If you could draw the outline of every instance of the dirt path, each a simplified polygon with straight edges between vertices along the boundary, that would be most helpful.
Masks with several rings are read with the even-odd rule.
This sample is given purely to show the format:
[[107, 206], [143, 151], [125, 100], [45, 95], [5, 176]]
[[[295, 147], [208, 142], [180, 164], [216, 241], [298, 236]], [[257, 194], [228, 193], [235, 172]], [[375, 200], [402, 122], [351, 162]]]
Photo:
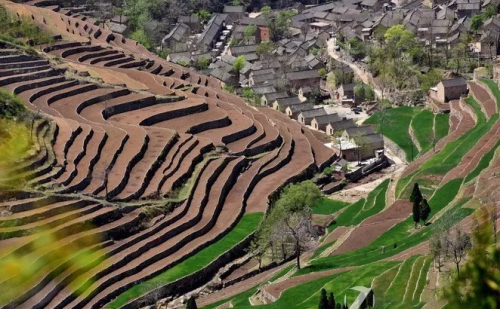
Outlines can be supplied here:
[[354, 64], [341, 58], [341, 55], [337, 53], [336, 52], [334, 48], [335, 44], [335, 39], [333, 38], [329, 40], [328, 41], [327, 45], [328, 53], [329, 55], [336, 60], [345, 64], [351, 67], [355, 73], [364, 83], [372, 86], [377, 97], [382, 97], [382, 92], [378, 89], [373, 81], [373, 76], [372, 78], [371, 74], [360, 68]]

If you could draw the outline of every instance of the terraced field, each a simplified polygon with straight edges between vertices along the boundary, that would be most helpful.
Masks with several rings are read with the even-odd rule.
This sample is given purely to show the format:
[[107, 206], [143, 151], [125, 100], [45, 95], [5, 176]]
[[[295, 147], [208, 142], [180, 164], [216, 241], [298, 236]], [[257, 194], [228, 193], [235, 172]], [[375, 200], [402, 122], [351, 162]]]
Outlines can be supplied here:
[[[286, 184], [308, 178], [330, 164], [337, 157], [308, 130], [278, 111], [248, 106], [242, 99], [222, 91], [218, 81], [158, 58], [135, 42], [95, 26], [92, 20], [55, 6], [40, 7], [0, 1], [13, 12], [26, 16], [57, 35], [55, 44], [35, 47], [43, 52], [33, 54], [3, 43], [0, 47], [0, 87], [15, 94], [43, 118], [35, 122], [33, 151], [17, 163], [3, 169], [1, 182], [25, 185], [20, 191], [4, 191], [0, 196], [0, 269], [7, 270], [0, 281], [0, 305], [5, 308], [138, 308], [164, 297], [175, 297], [194, 290], [211, 280], [219, 270], [241, 257], [275, 194]], [[429, 226], [414, 230], [408, 194], [414, 183], [418, 182], [432, 209], [430, 224], [439, 223], [445, 214], [453, 214], [453, 222], [470, 229], [472, 208], [463, 206], [488, 195], [500, 185], [498, 175], [500, 167], [498, 105], [500, 92], [493, 82], [471, 82], [471, 97], [451, 102], [451, 115], [436, 115], [419, 108], [396, 108], [388, 112], [396, 120], [385, 123], [384, 134], [403, 150], [410, 164], [399, 179], [386, 179], [363, 199], [351, 204], [323, 200], [313, 207], [315, 215], [338, 215], [315, 251], [305, 256], [305, 267], [298, 271], [288, 264], [243, 279], [254, 265], [247, 261], [230, 276], [241, 281], [198, 299], [207, 309], [223, 305], [249, 309], [252, 295], [262, 296], [264, 308], [316, 308], [320, 289], [324, 288], [351, 304], [359, 296], [354, 286], [372, 286], [380, 308], [421, 308], [424, 304], [422, 297], [430, 267], [427, 242], [433, 232]], [[376, 125], [378, 115], [367, 121]]]
[[35, 47], [43, 53], [28, 55], [21, 49], [3, 44], [0, 53], [0, 86], [18, 96], [31, 110], [38, 111], [46, 120], [35, 123], [35, 153], [4, 171], [2, 182], [20, 181], [36, 191], [20, 194], [3, 194], [0, 208], [6, 215], [0, 219], [0, 268], [12, 270], [0, 281], [0, 304], [6, 308], [98, 308], [139, 307], [161, 285], [161, 297], [180, 295], [207, 283], [219, 268], [239, 257], [268, 207], [268, 198], [289, 182], [305, 179], [335, 160], [334, 152], [324, 146], [305, 128], [281, 114], [267, 109], [254, 109], [237, 97], [223, 92], [217, 80], [162, 60], [135, 42], [95, 26], [91, 20], [56, 7], [38, 7], [1, 1], [9, 10], [32, 19], [41, 26], [59, 34], [54, 45]]

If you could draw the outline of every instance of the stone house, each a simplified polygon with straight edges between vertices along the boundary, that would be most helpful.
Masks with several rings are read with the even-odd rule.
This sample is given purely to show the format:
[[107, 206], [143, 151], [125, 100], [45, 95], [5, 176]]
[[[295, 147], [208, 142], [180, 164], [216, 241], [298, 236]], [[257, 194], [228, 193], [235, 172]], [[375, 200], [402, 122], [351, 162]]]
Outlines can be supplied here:
[[225, 5], [223, 11], [224, 14], [227, 14], [227, 22], [231, 24], [235, 21], [245, 17], [246, 8], [243, 6], [233, 6]]
[[223, 14], [213, 14], [212, 18], [209, 21], [200, 35], [197, 40], [196, 46], [199, 51], [203, 53], [211, 50], [214, 48], [221, 33], [226, 24], [227, 15]]
[[289, 106], [293, 105], [302, 104], [302, 102], [297, 96], [293, 96], [295, 97], [292, 97], [277, 99], [273, 102], [273, 109], [280, 111], [284, 113], [286, 112], [286, 108]]
[[445, 103], [451, 100], [455, 100], [459, 99], [463, 95], [468, 94], [468, 87], [466, 79], [462, 77], [456, 77], [458, 78], [448, 79], [442, 80], [435, 88], [430, 90], [429, 94], [431, 98], [441, 103]]
[[288, 106], [285, 111], [285, 114], [291, 118], [295, 120], [299, 119], [298, 118], [298, 115], [303, 111], [313, 109], [314, 107], [313, 103], [305, 102], [300, 104]]
[[329, 114], [321, 116], [313, 117], [315, 118], [311, 120], [311, 125], [314, 129], [324, 131], [326, 132], [326, 128], [328, 124], [339, 121], [341, 121], [341, 119], [339, 115], [335, 113], [336, 114]]
[[350, 83], [346, 84], [343, 84], [338, 88], [337, 93], [336, 99], [339, 101], [343, 99], [354, 99], [354, 91], [355, 83]]
[[300, 112], [297, 118], [297, 119], [301, 124], [306, 125], [311, 125], [311, 121], [316, 117], [327, 115], [327, 114], [326, 110], [322, 107], [321, 108], [311, 109]]
[[184, 51], [188, 49], [187, 44], [189, 36], [191, 30], [188, 25], [182, 23], [178, 23], [162, 40], [162, 46], [174, 51]]
[[327, 124], [325, 133], [332, 136], [335, 132], [342, 131], [343, 131], [348, 128], [355, 127], [356, 125], [352, 119], [345, 119], [347, 120], [343, 120], [335, 122], [331, 122]]
[[289, 94], [285, 91], [280, 91], [282, 92], [278, 92], [268, 93], [264, 94], [261, 98], [262, 105], [272, 106], [272, 104], [275, 100], [289, 97]]
[[177, 22], [179, 23], [183, 23], [187, 25], [188, 25], [192, 32], [193, 33], [200, 33], [202, 29], [202, 25], [197, 15], [182, 15], [177, 18]]
[[320, 83], [321, 78], [318, 73], [318, 70], [313, 69], [313, 70], [302, 71], [287, 73], [286, 77], [289, 82], [289, 84], [293, 87], [297, 89], [301, 87], [307, 86], [312, 87], [318, 87]]

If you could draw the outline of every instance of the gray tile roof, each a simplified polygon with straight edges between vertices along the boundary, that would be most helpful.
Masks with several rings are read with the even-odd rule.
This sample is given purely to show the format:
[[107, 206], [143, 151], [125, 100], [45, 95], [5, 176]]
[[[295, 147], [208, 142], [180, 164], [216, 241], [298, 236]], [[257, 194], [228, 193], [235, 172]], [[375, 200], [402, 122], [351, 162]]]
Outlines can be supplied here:
[[251, 45], [232, 46], [230, 48], [231, 52], [233, 56], [237, 56], [246, 54], [255, 53], [256, 51], [257, 45], [255, 44]]
[[313, 104], [308, 102], [304, 102], [304, 103], [288, 106], [289, 109], [294, 113], [305, 111], [313, 108], [314, 106]]
[[332, 122], [329, 123], [333, 130], [337, 131], [338, 130], [344, 130], [348, 128], [355, 127], [356, 125], [352, 119], [345, 119], [347, 120], [343, 120]]
[[226, 20], [227, 16], [226, 14], [214, 14], [208, 23], [203, 31], [198, 38], [198, 44], [202, 43], [206, 45], [210, 45], [214, 40], [222, 27], [225, 20]]
[[348, 136], [352, 138], [353, 137], [357, 135], [366, 135], [373, 134], [375, 133], [372, 128], [372, 127], [368, 125], [369, 126], [352, 127], [345, 130]]
[[319, 125], [326, 124], [334, 122], [340, 121], [341, 119], [339, 115], [335, 113], [336, 114], [329, 114], [321, 116], [315, 117], [314, 118], [314, 119]]
[[225, 5], [223, 11], [225, 13], [244, 13], [246, 10], [244, 6], [229, 6]]
[[283, 106], [288, 106], [293, 105], [300, 104], [303, 102], [296, 96], [292, 96], [294, 97], [281, 98], [276, 100], [280, 106], [285, 107]]
[[306, 79], [319, 78], [318, 70], [306, 70], [308, 71], [303, 71], [287, 73], [287, 75], [286, 75], [289, 80], [299, 80]]
[[323, 116], [328, 114], [324, 108], [322, 106], [321, 108], [305, 110], [304, 110], [298, 115], [300, 116], [307, 119], [308, 118], [312, 118], [320, 116]]
[[448, 87], [467, 86], [467, 82], [465, 78], [461, 77], [456, 77], [458, 78], [448, 79], [442, 80], [443, 85], [445, 88]]
[[280, 92], [276, 92], [268, 93], [264, 94], [265, 99], [269, 102], [271, 103], [275, 101], [277, 99], [285, 98], [289, 97], [289, 95], [286, 91], [282, 91]]
[[166, 41], [172, 39], [178, 42], [183, 40], [186, 36], [188, 36], [191, 30], [190, 30], [189, 26], [183, 23], [179, 23], [164, 37], [163, 41]]

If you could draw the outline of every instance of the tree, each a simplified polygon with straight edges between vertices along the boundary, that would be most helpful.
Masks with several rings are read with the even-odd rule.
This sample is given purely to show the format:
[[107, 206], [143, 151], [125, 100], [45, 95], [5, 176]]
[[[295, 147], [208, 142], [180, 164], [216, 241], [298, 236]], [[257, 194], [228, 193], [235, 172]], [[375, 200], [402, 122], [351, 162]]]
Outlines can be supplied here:
[[237, 79], [239, 83], [240, 75], [240, 70], [241, 70], [245, 67], [246, 61], [244, 57], [245, 56], [238, 56], [233, 63], [233, 69], [236, 71], [237, 75]]
[[447, 239], [447, 245], [448, 249], [447, 251], [454, 264], [455, 264], [458, 276], [460, 275], [460, 264], [465, 257], [467, 253], [471, 246], [471, 240], [469, 235], [463, 231], [458, 227], [456, 227]]
[[328, 308], [333, 309], [337, 308], [336, 307], [336, 303], [335, 298], [333, 292], [330, 292], [328, 299]]
[[197, 59], [197, 61], [196, 65], [198, 70], [204, 70], [208, 69], [210, 63], [210, 59], [202, 56]]
[[386, 99], [381, 99], [378, 103], [378, 116], [377, 118], [378, 122], [378, 126], [381, 135], [385, 135], [384, 134], [385, 125], [391, 124], [393, 120], [389, 117], [386, 116], [388, 116], [388, 112], [392, 105], [390, 101]]
[[312, 214], [310, 207], [321, 198], [321, 193], [317, 186], [311, 181], [307, 181], [297, 184], [291, 184], [284, 189], [279, 198], [274, 204], [270, 212], [259, 229], [258, 234], [260, 238], [259, 243], [262, 246], [270, 245], [274, 257], [277, 252], [281, 254], [285, 260], [288, 255], [288, 248], [292, 248], [296, 258], [297, 268], [300, 269], [300, 258], [303, 251], [307, 249], [313, 234], [311, 218]]
[[262, 61], [263, 63], [263, 68], [269, 68], [271, 62], [274, 57], [273, 56], [273, 52], [276, 48], [276, 44], [268, 40], [266, 40], [257, 45], [256, 49], [256, 53]]
[[318, 307], [318, 309], [327, 309], [329, 308], [328, 304], [329, 305], [327, 297], [327, 293], [325, 289], [321, 289], [320, 297]]
[[420, 86], [422, 90], [426, 93], [430, 90], [430, 88], [435, 86], [437, 84], [442, 80], [442, 73], [437, 69], [432, 68], [434, 69], [429, 70], [426, 74], [421, 74], [419, 78]]
[[365, 93], [364, 84], [362, 83], [358, 83], [354, 88], [354, 93], [355, 101], [359, 102], [363, 102], [365, 99]]
[[244, 37], [247, 43], [249, 43], [250, 42], [250, 38], [255, 38], [255, 36], [257, 29], [256, 25], [251, 24], [246, 27], [245, 26], [244, 33]]
[[417, 199], [414, 199], [413, 204], [412, 212], [413, 220], [415, 224], [415, 229], [417, 229], [417, 225], [420, 221], [421, 217], [420, 210], [420, 204], [421, 200]]
[[196, 309], [198, 308], [194, 297], [192, 295], [188, 300], [186, 305], [186, 309]]
[[292, 11], [284, 11], [279, 11], [274, 19], [269, 19], [268, 26], [270, 30], [272, 41], [276, 42], [284, 38], [291, 36], [290, 26], [291, 22], [291, 18], [297, 14]]
[[375, 95], [374, 91], [372, 87], [368, 85], [367, 84], [364, 88], [365, 91], [364, 92], [365, 100], [368, 101], [373, 101], [375, 99]]
[[318, 70], [318, 73], [320, 77], [324, 78], [327, 74], [327, 73], [326, 69], [322, 68]]
[[496, 309], [500, 303], [500, 249], [493, 241], [493, 224], [488, 219], [488, 213], [484, 209], [480, 208], [476, 214], [474, 220], [472, 235], [474, 244], [469, 252], [469, 256], [467, 261], [462, 270], [445, 289], [443, 295], [448, 302], [450, 308], [471, 308]]
[[425, 226], [427, 220], [428, 219], [431, 212], [431, 209], [429, 204], [428, 203], [427, 199], [423, 199], [420, 205], [420, 218]]
[[419, 187], [418, 183], [415, 183], [410, 196], [410, 202], [414, 202], [417, 198], [419, 200], [419, 204], [422, 199], [422, 195], [420, 190]]
[[206, 22], [210, 20], [212, 14], [208, 11], [205, 9], [201, 9], [194, 15], [198, 16], [198, 17], [202, 22]]
[[483, 25], [484, 19], [483, 21], [483, 17], [481, 14], [477, 14], [471, 17], [470, 29], [477, 34], [477, 33], [479, 30]]
[[446, 244], [446, 234], [440, 233], [434, 233], [431, 238], [429, 244], [430, 252], [433, 258], [434, 265], [438, 270], [438, 272], [440, 272], [443, 265], [443, 257], [445, 256]]

